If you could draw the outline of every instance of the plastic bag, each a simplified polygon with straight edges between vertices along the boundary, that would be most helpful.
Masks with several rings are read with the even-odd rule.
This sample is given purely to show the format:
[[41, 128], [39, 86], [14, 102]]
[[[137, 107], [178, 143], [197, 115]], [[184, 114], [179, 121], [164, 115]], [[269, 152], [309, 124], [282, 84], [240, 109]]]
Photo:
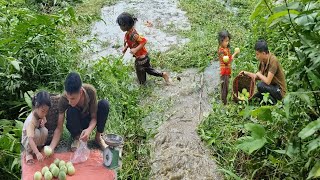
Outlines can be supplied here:
[[81, 141], [80, 139], [80, 145], [74, 153], [73, 156], [72, 156], [70, 161], [75, 164], [84, 162], [88, 159], [90, 154], [90, 150], [87, 146], [87, 142]]

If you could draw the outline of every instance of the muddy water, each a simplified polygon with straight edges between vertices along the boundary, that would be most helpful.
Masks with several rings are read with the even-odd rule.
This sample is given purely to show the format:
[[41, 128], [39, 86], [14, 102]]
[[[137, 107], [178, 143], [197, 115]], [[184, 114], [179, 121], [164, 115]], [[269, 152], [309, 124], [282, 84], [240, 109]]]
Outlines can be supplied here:
[[[139, 19], [135, 26], [139, 33], [147, 38], [148, 42], [146, 46], [149, 50], [163, 52], [169, 50], [172, 46], [182, 45], [189, 41], [189, 39], [178, 36], [176, 31], [181, 31], [190, 30], [190, 23], [185, 15], [186, 13], [178, 8], [177, 0], [131, 0], [129, 1], [121, 1], [113, 6], [103, 7], [101, 10], [101, 16], [102, 20], [97, 22], [92, 26], [91, 35], [83, 38], [83, 41], [93, 40], [93, 43], [91, 43], [90, 48], [85, 50], [90, 59], [98, 59], [101, 57], [109, 55], [121, 55], [121, 52], [123, 45], [124, 32], [122, 32], [116, 22], [117, 16], [123, 12], [128, 12], [133, 14]], [[128, 62], [132, 57], [131, 55], [128, 50], [123, 59]]]
[[[211, 154], [200, 139], [196, 131], [197, 126], [205, 116], [209, 114], [211, 107], [210, 105], [213, 91], [215, 91], [219, 83], [219, 76], [218, 72], [219, 64], [216, 62], [208, 67], [204, 73], [200, 73], [195, 69], [188, 69], [181, 73], [174, 76], [174, 85], [170, 86], [159, 85], [155, 90], [152, 97], [148, 98], [144, 103], [152, 103], [154, 106], [163, 107], [159, 112], [152, 112], [145, 122], [149, 128], [155, 128], [158, 123], [157, 133], [151, 143], [152, 148], [151, 173], [151, 179], [222, 179], [217, 172], [217, 167], [213, 159]], [[158, 120], [163, 122], [159, 124]], [[179, 76], [181, 80], [177, 80]], [[159, 116], [163, 118], [158, 119]]]

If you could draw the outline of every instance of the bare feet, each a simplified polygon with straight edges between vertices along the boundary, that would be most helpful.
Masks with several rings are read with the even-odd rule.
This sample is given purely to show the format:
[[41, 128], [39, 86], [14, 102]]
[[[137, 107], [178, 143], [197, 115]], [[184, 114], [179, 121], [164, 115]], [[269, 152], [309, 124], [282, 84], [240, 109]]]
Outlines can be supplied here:
[[171, 80], [167, 72], [163, 72], [162, 78], [163, 77], [166, 83], [166, 84], [170, 85], [172, 81]]

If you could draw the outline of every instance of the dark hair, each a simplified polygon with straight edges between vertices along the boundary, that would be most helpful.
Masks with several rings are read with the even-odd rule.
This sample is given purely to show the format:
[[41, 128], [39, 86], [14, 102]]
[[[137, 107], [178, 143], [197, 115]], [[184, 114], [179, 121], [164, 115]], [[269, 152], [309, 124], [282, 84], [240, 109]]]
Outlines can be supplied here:
[[41, 91], [37, 93], [32, 99], [32, 106], [35, 108], [37, 108], [43, 105], [48, 105], [46, 106], [51, 107], [51, 102], [49, 93], [45, 91]]
[[[228, 37], [230, 41], [231, 37], [231, 34], [226, 30], [224, 30], [218, 33], [218, 42], [220, 46], [221, 44], [222, 43], [224, 39]], [[230, 47], [230, 43], [229, 42], [228, 47]]]
[[135, 24], [136, 21], [138, 21], [137, 18], [136, 18], [132, 15], [126, 12], [124, 12], [122, 13], [118, 16], [116, 21], [119, 26], [123, 27], [124, 30], [127, 31], [131, 29]]
[[82, 86], [82, 82], [79, 74], [75, 72], [72, 72], [68, 74], [64, 83], [65, 89], [66, 92], [70, 94], [74, 93], [78, 93], [80, 90]]
[[261, 39], [257, 41], [255, 45], [255, 50], [259, 52], [262, 52], [269, 53], [268, 46], [266, 41], [262, 39]]

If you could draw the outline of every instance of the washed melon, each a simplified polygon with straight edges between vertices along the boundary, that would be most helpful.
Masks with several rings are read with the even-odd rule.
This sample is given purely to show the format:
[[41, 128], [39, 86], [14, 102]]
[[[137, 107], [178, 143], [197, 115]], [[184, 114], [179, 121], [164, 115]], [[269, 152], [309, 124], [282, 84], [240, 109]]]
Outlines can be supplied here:
[[71, 165], [67, 167], [68, 172], [69, 173], [67, 174], [71, 176], [75, 174], [75, 170], [74, 166]]
[[49, 169], [46, 165], [44, 168], [43, 166], [41, 173], [44, 174], [45, 174], [46, 171], [49, 171]]
[[65, 165], [65, 161], [64, 160], [60, 160], [59, 165], [60, 169], [62, 165], [63, 167]]
[[60, 161], [58, 158], [54, 160], [54, 163], [58, 166]]
[[45, 146], [44, 148], [44, 152], [46, 156], [50, 156], [52, 154], [52, 150], [49, 146]]
[[57, 167], [53, 167], [51, 172], [53, 176], [54, 177], [58, 177], [59, 172], [59, 168]]
[[66, 167], [73, 166], [72, 161], [71, 163], [70, 161], [66, 163]]
[[66, 166], [64, 165], [60, 167], [60, 171], [64, 171], [66, 174], [67, 172], [68, 171]]
[[59, 174], [58, 179], [61, 180], [66, 180], [66, 173], [64, 171], [60, 171]]
[[52, 173], [49, 171], [47, 171], [44, 176], [44, 179], [47, 180], [51, 180], [52, 178]]
[[41, 180], [42, 179], [42, 175], [38, 170], [34, 175], [34, 180]]

